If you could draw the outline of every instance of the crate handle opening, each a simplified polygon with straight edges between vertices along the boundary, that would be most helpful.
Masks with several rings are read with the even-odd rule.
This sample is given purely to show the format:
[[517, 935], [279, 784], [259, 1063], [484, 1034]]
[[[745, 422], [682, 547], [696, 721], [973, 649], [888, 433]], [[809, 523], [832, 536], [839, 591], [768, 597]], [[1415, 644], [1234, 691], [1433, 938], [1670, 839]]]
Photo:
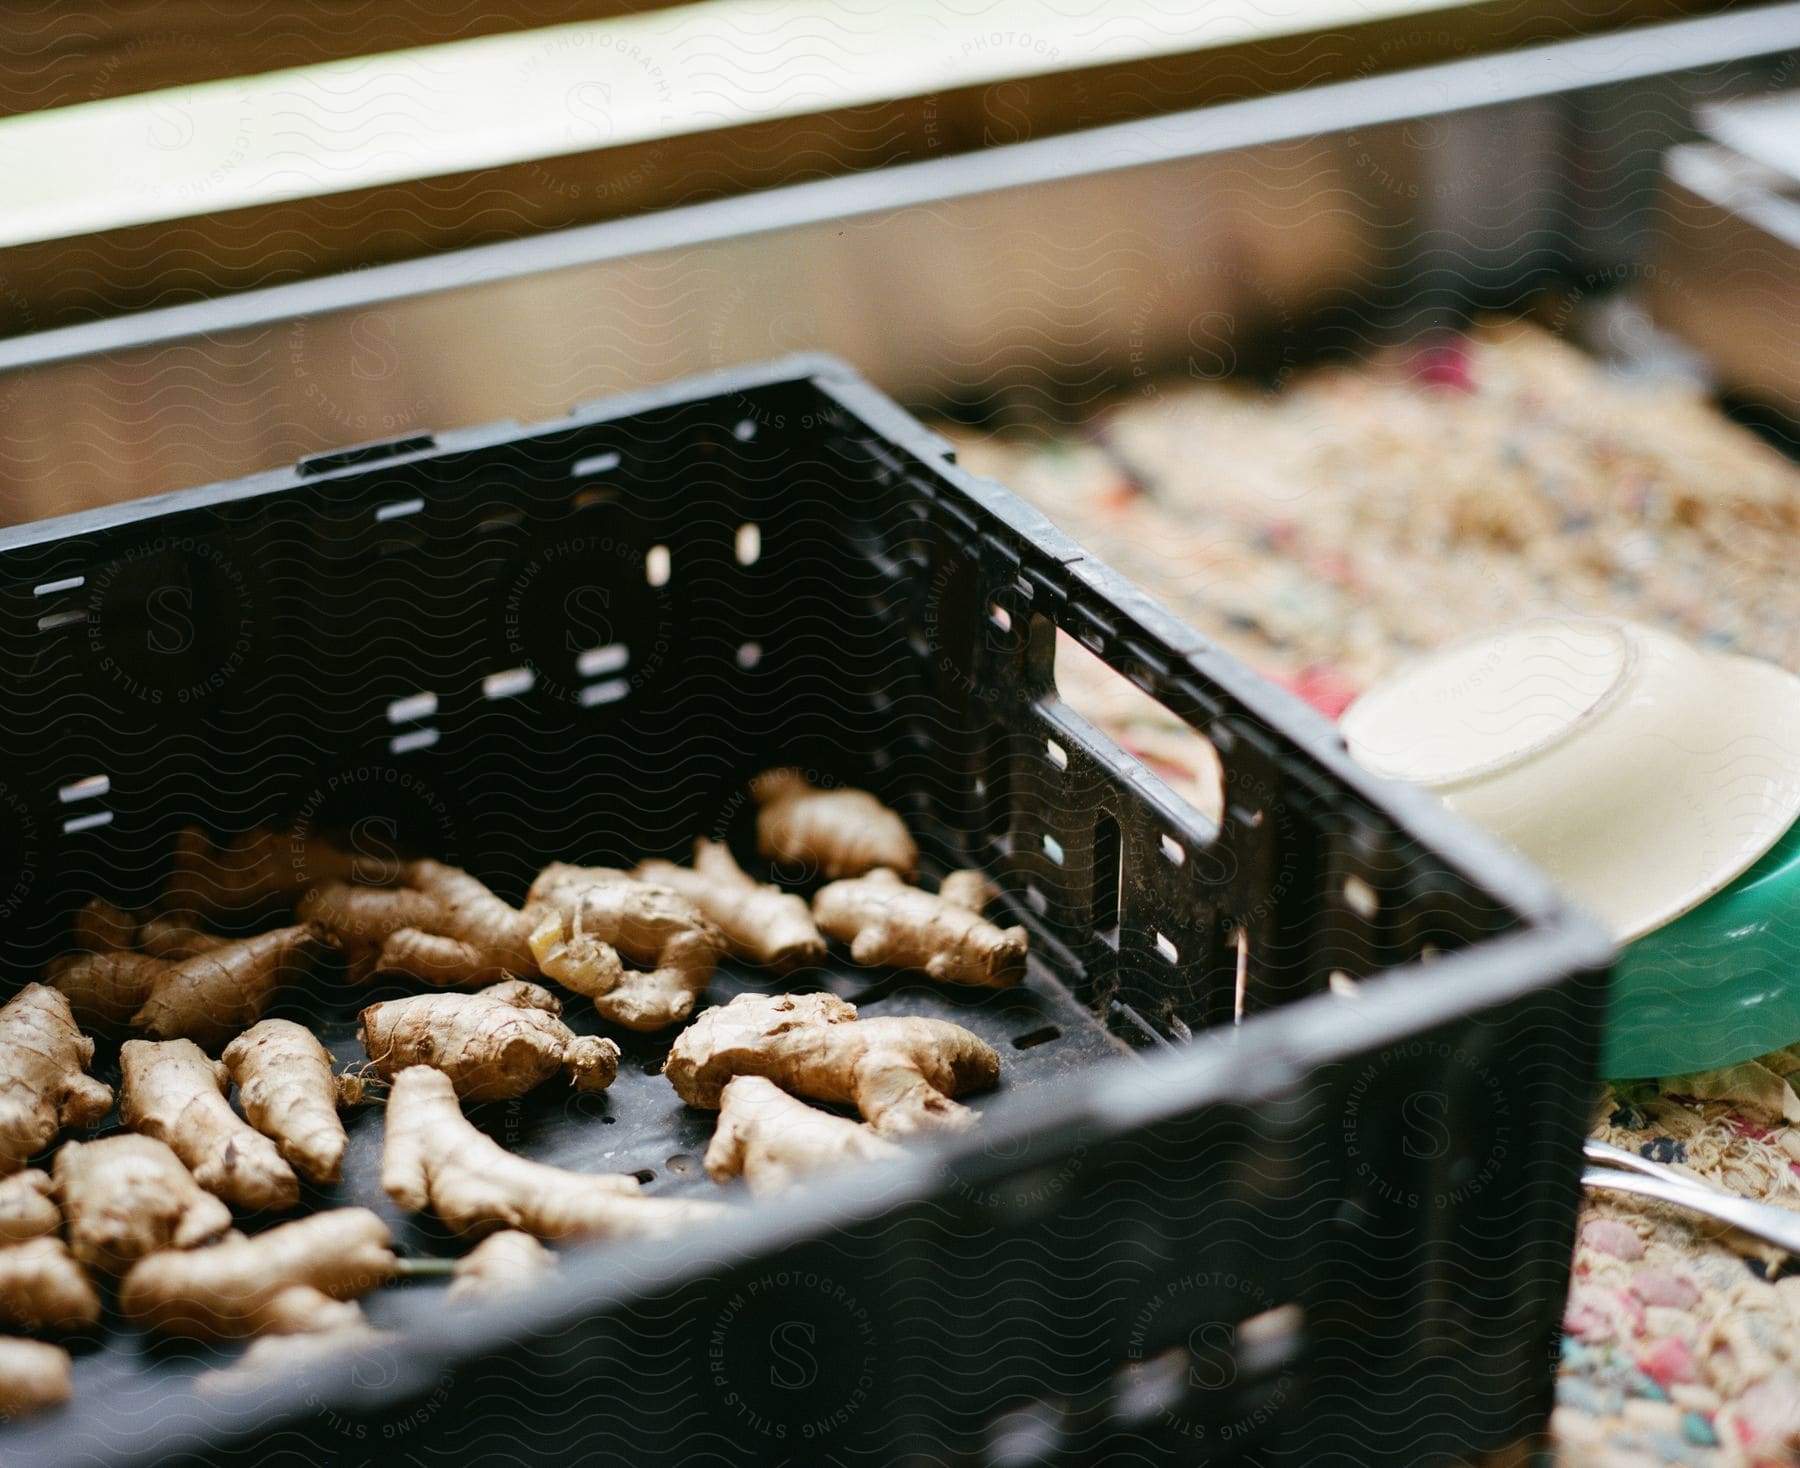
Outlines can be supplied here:
[[1124, 729], [1121, 745], [1216, 825], [1221, 821], [1225, 803], [1223, 766], [1217, 745], [1162, 703], [1060, 628], [1055, 631], [1054, 680], [1057, 700], [1098, 728]]

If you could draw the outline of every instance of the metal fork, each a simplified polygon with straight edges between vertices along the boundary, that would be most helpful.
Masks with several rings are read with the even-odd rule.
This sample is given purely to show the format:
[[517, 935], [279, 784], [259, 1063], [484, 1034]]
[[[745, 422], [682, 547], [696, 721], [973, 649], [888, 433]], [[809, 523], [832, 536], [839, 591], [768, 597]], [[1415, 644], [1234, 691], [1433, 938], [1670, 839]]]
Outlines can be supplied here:
[[1800, 1213], [1721, 1191], [1662, 1164], [1609, 1144], [1591, 1139], [1584, 1142], [1584, 1156], [1602, 1166], [1587, 1168], [1582, 1175], [1583, 1187], [1631, 1193], [1678, 1206], [1724, 1222], [1800, 1255]]

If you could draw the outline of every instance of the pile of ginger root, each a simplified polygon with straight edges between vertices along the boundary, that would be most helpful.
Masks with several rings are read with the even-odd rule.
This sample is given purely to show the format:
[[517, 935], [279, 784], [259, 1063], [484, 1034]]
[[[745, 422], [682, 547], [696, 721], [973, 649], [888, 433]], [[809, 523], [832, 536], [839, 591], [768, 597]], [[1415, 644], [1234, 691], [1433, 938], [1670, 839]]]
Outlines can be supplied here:
[[[975, 1124], [957, 1096], [996, 1085], [1000, 1058], [972, 1032], [940, 1019], [866, 1017], [830, 992], [783, 992], [783, 980], [819, 968], [837, 942], [852, 962], [911, 971], [936, 982], [993, 989], [1022, 981], [1026, 935], [983, 916], [996, 892], [975, 872], [951, 873], [932, 892], [914, 884], [920, 854], [900, 817], [869, 793], [777, 768], [752, 780], [758, 858], [812, 896], [751, 875], [724, 841], [697, 838], [687, 863], [649, 858], [630, 868], [547, 863], [516, 907], [470, 872], [434, 859], [358, 858], [322, 838], [257, 829], [223, 841], [184, 831], [160, 903], [135, 911], [96, 895], [75, 913], [69, 948], [0, 1011], [0, 1330], [0, 1411], [11, 1417], [68, 1401], [73, 1379], [68, 1337], [93, 1340], [110, 1297], [124, 1323], [158, 1335], [251, 1342], [238, 1364], [201, 1379], [201, 1391], [227, 1391], [394, 1337], [372, 1326], [358, 1300], [415, 1276], [454, 1275], [448, 1309], [534, 1286], [556, 1272], [556, 1247], [584, 1240], [664, 1239], [732, 1212], [723, 1202], [646, 1193], [636, 1174], [575, 1172], [519, 1156], [486, 1134], [463, 1110], [540, 1090], [606, 1092], [620, 1073], [620, 1041], [570, 1028], [563, 1005], [579, 997], [599, 1027], [671, 1040], [663, 1075], [686, 1105], [718, 1114], [705, 1172], [761, 1195], [797, 1186], [822, 1171], [895, 1157], [906, 1137]], [[402, 1211], [432, 1214], [469, 1249], [460, 1261], [400, 1258], [385, 1220], [350, 1194], [348, 1115], [380, 1116], [380, 1190]], [[363, 1058], [340, 1065], [309, 1021], [318, 984], [380, 985], [357, 1016]], [[701, 1002], [722, 959], [762, 973], [778, 987], [706, 1009]], [[92, 1073], [100, 1038], [112, 1087]]]

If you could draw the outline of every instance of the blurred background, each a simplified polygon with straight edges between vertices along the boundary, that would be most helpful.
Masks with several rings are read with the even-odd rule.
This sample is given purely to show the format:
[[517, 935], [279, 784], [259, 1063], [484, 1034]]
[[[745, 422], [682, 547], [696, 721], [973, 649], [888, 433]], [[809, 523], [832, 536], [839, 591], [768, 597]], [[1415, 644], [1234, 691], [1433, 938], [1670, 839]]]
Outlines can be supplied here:
[[1693, 0], [1288, 0], [1192, 5], [1160, 0], [713, 1], [656, 7], [581, 0], [510, 0], [484, 9], [327, 3], [298, 8], [185, 2], [8, 6], [0, 28], [0, 474], [9, 522], [246, 472], [351, 441], [563, 408], [572, 400], [801, 347], [836, 351], [912, 406], [986, 428], [1086, 422], [1114, 395], [1142, 398], [1166, 378], [1284, 387], [1310, 367], [1501, 311], [1610, 358], [1675, 358], [1742, 417], [1763, 421], [1800, 404], [1787, 337], [1794, 318], [1796, 7]]

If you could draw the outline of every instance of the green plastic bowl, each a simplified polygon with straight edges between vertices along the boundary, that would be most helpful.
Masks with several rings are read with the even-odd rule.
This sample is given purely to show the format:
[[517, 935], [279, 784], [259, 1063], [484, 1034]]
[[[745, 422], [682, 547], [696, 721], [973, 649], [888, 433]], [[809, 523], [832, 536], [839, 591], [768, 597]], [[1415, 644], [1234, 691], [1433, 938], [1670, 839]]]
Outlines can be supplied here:
[[1800, 823], [1795, 823], [1768, 853], [1727, 887], [1696, 908], [1622, 949], [1615, 966], [1601, 1068], [1608, 1078], [1659, 1077], [1721, 1068], [1800, 1041]]

